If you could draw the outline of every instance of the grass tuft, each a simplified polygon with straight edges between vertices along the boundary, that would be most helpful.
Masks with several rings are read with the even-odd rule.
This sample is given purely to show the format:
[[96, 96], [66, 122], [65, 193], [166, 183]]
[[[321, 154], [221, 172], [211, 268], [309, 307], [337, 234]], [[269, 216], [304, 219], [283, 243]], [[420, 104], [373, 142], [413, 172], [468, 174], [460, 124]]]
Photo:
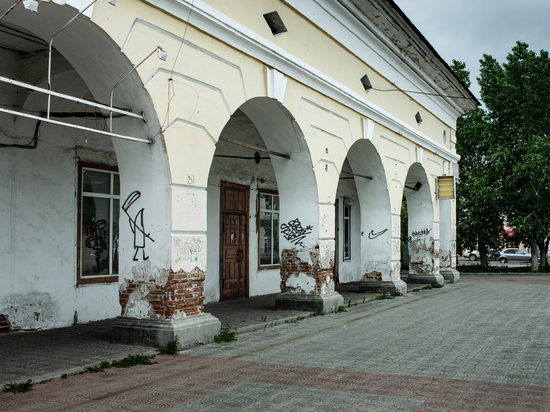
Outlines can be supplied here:
[[2, 391], [5, 392], [11, 392], [15, 394], [18, 393], [24, 393], [29, 391], [32, 390], [32, 381], [30, 378], [28, 381], [21, 383], [17, 383], [13, 381], [10, 382], [4, 385]]
[[220, 329], [220, 333], [214, 337], [216, 343], [235, 341], [237, 340], [236, 335], [238, 334], [237, 329], [236, 327], [232, 328], [228, 323], [221, 331]]

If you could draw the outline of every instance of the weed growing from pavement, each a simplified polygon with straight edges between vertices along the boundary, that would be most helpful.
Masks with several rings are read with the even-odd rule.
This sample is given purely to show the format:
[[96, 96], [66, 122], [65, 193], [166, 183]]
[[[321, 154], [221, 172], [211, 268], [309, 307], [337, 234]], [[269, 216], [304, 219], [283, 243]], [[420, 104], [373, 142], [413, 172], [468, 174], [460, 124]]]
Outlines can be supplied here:
[[80, 372], [81, 374], [86, 373], [93, 373], [102, 372], [105, 370], [99, 365], [94, 365], [96, 366], [91, 366], [85, 367], [85, 369]]
[[339, 313], [348, 312], [346, 308], [344, 306], [340, 306], [333, 312], [335, 313]]
[[262, 316], [261, 321], [262, 322], [266, 322], [267, 319], [266, 316]]
[[367, 297], [363, 296], [363, 303], [365, 303], [366, 298]]
[[351, 298], [348, 302], [348, 307], [351, 307]]
[[377, 295], [375, 298], [375, 300], [379, 300], [394, 299], [395, 296], [389, 295], [391, 294], [383, 293], [381, 295]]
[[178, 353], [178, 345], [179, 339], [177, 335], [174, 341], [169, 341], [165, 347], [160, 347], [158, 350], [160, 355], [161, 354], [174, 355]]
[[67, 379], [68, 375], [66, 374], [62, 374], [61, 377], [63, 379]]
[[128, 356], [119, 361], [113, 361], [111, 364], [112, 367], [126, 368], [138, 365], [150, 365], [158, 362], [151, 362], [151, 358], [152, 359], [156, 358], [153, 354], [152, 356], [140, 354], [133, 355], [129, 354]]
[[300, 321], [305, 319], [305, 316], [300, 315], [295, 318], [289, 319], [290, 320], [285, 320], [285, 323], [298, 323]]
[[30, 378], [29, 380], [23, 383], [17, 383], [13, 381], [10, 382], [4, 385], [2, 391], [5, 392], [11, 392], [15, 394], [18, 393], [23, 393], [32, 390], [32, 381]]
[[403, 293], [399, 292], [400, 291], [395, 290], [393, 294], [393, 296], [397, 297], [402, 296], [404, 296]]
[[236, 335], [238, 334], [237, 329], [236, 327], [232, 328], [231, 329], [231, 325], [227, 324], [226, 327], [221, 330], [219, 334], [214, 337], [216, 343], [235, 341], [237, 340]]
[[412, 292], [418, 292], [421, 290], [417, 288], [412, 290], [414, 291]]
[[315, 304], [315, 310], [312, 314], [312, 316], [315, 316], [313, 317], [320, 315], [319, 310], [319, 306], [317, 302]]
[[[157, 363], [150, 360], [155, 358], [154, 354], [153, 356], [138, 354], [133, 355], [129, 354], [128, 356], [118, 361], [114, 361], [110, 362], [106, 361], [102, 361], [99, 365], [86, 367], [85, 369], [80, 372], [80, 374], [91, 372], [95, 373], [102, 372], [106, 369], [113, 367], [126, 368], [138, 365], [149, 365]], [[66, 378], [67, 376], [65, 373], [61, 378]]]
[[441, 288], [444, 286], [436, 282], [434, 282], [430, 284], [423, 287], [422, 289], [425, 290], [430, 290], [436, 288]]

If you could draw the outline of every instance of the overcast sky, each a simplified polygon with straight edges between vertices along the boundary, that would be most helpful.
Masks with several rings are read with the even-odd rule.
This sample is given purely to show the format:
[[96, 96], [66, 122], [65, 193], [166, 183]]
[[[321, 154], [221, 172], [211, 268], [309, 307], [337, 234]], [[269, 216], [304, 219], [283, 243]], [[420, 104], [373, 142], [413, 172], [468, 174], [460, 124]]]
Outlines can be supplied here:
[[470, 90], [480, 99], [479, 87], [476, 78], [479, 74], [479, 61], [485, 53], [492, 56], [501, 64], [506, 62], [506, 56], [518, 40], [526, 42], [530, 49], [539, 53], [541, 49], [550, 51], [550, 0], [393, 0], [401, 9], [446, 62], [450, 65], [453, 59], [464, 61], [470, 71], [472, 84]]

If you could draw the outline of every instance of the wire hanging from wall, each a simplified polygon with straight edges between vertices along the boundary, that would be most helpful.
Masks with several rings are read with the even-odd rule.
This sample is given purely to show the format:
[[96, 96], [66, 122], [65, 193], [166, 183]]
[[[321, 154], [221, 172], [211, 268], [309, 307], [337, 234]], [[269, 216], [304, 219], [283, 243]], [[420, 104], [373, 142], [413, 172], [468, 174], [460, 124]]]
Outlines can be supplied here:
[[[173, 74], [183, 46], [188, 28], [190, 23], [190, 19], [192, 12], [194, 8], [194, 0], [192, 0], [184, 32], [172, 67], [168, 81], [168, 96], [167, 111], [165, 119], [161, 127], [161, 133], [165, 131], [165, 127], [167, 127], [169, 123], [169, 119], [170, 105], [176, 94], [173, 80]], [[172, 92], [172, 97], [171, 94], [171, 90]]]

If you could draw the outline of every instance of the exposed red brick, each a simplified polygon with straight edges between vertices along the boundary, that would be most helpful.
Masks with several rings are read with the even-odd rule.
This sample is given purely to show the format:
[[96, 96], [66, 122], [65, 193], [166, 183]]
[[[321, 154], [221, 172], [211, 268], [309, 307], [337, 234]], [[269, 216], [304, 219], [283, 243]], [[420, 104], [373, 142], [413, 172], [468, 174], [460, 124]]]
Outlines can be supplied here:
[[333, 261], [331, 261], [328, 269], [321, 270], [319, 267], [318, 261], [315, 257], [319, 252], [318, 246], [312, 253], [312, 264], [301, 261], [297, 256], [298, 251], [293, 249], [286, 249], [281, 252], [281, 290], [283, 293], [289, 291], [286, 286], [286, 282], [290, 276], [303, 273], [316, 279], [317, 293], [321, 293], [322, 284], [325, 282], [327, 277], [334, 280]]
[[[176, 273], [170, 273], [166, 285], [155, 285], [155, 288], [145, 297], [152, 306], [155, 315], [162, 319], [173, 317], [178, 310], [183, 310], [188, 315], [194, 315], [202, 313], [204, 309], [202, 305], [204, 298], [203, 294], [204, 288], [205, 273], [197, 268], [189, 272], [180, 271]], [[142, 284], [130, 280], [120, 295], [120, 303], [122, 307], [122, 314], [125, 311], [129, 296], [132, 292]]]

